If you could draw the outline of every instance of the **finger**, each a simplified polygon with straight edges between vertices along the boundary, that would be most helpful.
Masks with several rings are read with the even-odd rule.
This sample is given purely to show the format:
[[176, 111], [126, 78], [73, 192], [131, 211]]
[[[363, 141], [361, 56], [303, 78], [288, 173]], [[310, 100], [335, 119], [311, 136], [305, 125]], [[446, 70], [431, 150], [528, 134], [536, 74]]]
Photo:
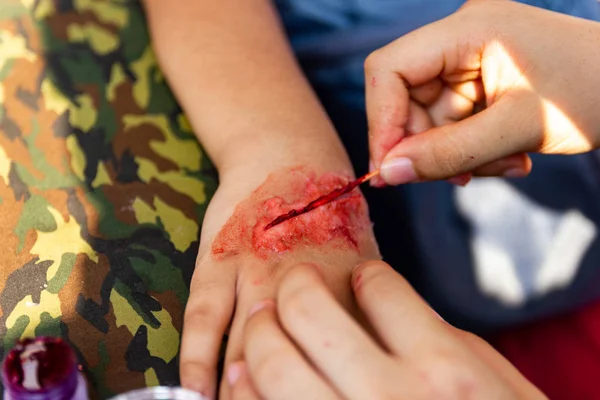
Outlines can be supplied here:
[[[382, 188], [386, 186], [388, 186], [387, 185], [379, 175], [377, 175], [372, 177], [369, 182], [370, 186], [378, 188]], [[374, 172], [376, 168], [375, 167], [372, 161], [370, 161], [369, 164], [369, 173]]]
[[[383, 67], [374, 67], [372, 62], [373, 56], [369, 57], [365, 65], [366, 81], [373, 83], [366, 86], [366, 106], [368, 122], [370, 159], [375, 168], [379, 168], [383, 158], [390, 149], [405, 137], [405, 125], [409, 116], [409, 94], [405, 82], [390, 71], [383, 72], [378, 69]], [[390, 99], [394, 99], [389, 103], [385, 102]]]
[[416, 102], [411, 100], [409, 104], [409, 116], [406, 125], [406, 136], [410, 136], [422, 133], [432, 128], [434, 125], [427, 110], [421, 105]]
[[230, 392], [231, 394], [230, 399], [235, 400], [259, 400], [261, 398], [256, 391], [251, 381], [247, 371], [246, 365], [243, 361], [230, 364], [227, 370], [227, 379], [230, 386]]
[[485, 92], [483, 84], [481, 78], [477, 77], [476, 79], [456, 82], [450, 82], [446, 84], [453, 92], [457, 93], [465, 98], [469, 100], [473, 103], [480, 103], [485, 101]]
[[[425, 131], [433, 127], [430, 117], [427, 111], [423, 106], [416, 102], [411, 100], [409, 103], [409, 116], [406, 125], [406, 137], [411, 136]], [[377, 175], [370, 180], [370, 185], [374, 187], [385, 187], [386, 185], [385, 181]], [[374, 165], [371, 161], [369, 172], [373, 172], [375, 169]]]
[[541, 132], [534, 127], [538, 122], [535, 116], [539, 114], [539, 106], [526, 98], [512, 98], [506, 97], [483, 111], [461, 121], [435, 128], [416, 136], [412, 136], [390, 150], [381, 168], [381, 176], [388, 184], [393, 185], [419, 180], [428, 180], [445, 179], [468, 172], [502, 158], [512, 155], [533, 151], [539, 146]]
[[288, 272], [282, 280], [278, 293], [278, 313], [285, 330], [306, 355], [309, 360], [319, 369], [346, 399], [361, 399], [370, 398], [378, 386], [385, 386], [386, 376], [393, 367], [385, 354], [336, 301], [317, 272], [311, 266], [301, 265]]
[[532, 164], [530, 157], [526, 154], [516, 154], [518, 155], [509, 156], [485, 165], [481, 166], [471, 173], [464, 174], [448, 179], [450, 183], [461, 186], [466, 186], [471, 180], [472, 176], [483, 177], [495, 177], [518, 178], [526, 177], [531, 172]]
[[[410, 105], [410, 116], [406, 126], [407, 136], [410, 136], [422, 133], [434, 127], [429, 114], [423, 106], [411, 100]], [[472, 173], [467, 173], [448, 179], [448, 182], [460, 186], [465, 186], [472, 180]], [[378, 187], [382, 187], [386, 186], [385, 181], [378, 176], [374, 178], [378, 178], [374, 183], [372, 180], [372, 186]]]
[[[408, 113], [409, 93], [406, 87], [417, 87], [434, 80], [439, 76], [457, 71], [480, 71], [483, 38], [479, 34], [479, 24], [473, 27], [463, 23], [458, 25], [455, 18], [447, 18], [421, 28], [406, 35], [371, 54], [365, 63], [366, 95], [366, 106], [369, 126], [371, 159], [377, 169], [389, 150], [406, 136], [404, 130]], [[449, 31], [458, 32], [453, 40], [440, 40]], [[470, 40], [464, 40], [460, 32], [468, 32], [465, 38]], [[468, 51], [456, 51], [464, 46]], [[463, 45], [463, 39], [468, 46]]]
[[185, 310], [180, 361], [180, 373], [182, 386], [201, 393], [211, 398], [215, 398], [218, 357], [224, 333], [230, 321], [234, 305], [235, 291], [235, 275], [232, 269], [216, 264], [211, 261], [204, 262], [200, 261], [197, 266], [190, 287], [190, 296]]
[[244, 354], [253, 380], [259, 393], [266, 399], [304, 400], [308, 397], [323, 400], [339, 398], [335, 392], [318, 373], [305, 359], [285, 334], [277, 321], [274, 302], [261, 302], [253, 309], [254, 313], [247, 322], [244, 337]]
[[409, 90], [410, 97], [415, 101], [419, 103], [424, 106], [428, 106], [432, 104], [436, 101], [443, 90], [444, 86], [440, 78], [436, 78], [422, 85], [414, 87]]
[[439, 98], [428, 109], [429, 114], [434, 125], [437, 126], [441, 126], [459, 121], [471, 115], [473, 111], [474, 103], [467, 98], [449, 88], [445, 88], [441, 93]]
[[[254, 264], [252, 265], [247, 265], [239, 271], [238, 282], [237, 298], [234, 317], [229, 335], [224, 364], [226, 369], [232, 363], [243, 360], [244, 339], [244, 330], [248, 315], [252, 306], [258, 302], [267, 300], [274, 299], [276, 291], [275, 287], [276, 283], [275, 278], [263, 264]], [[226, 399], [230, 398], [230, 387], [224, 379], [220, 386], [220, 397]]]
[[475, 354], [503, 380], [509, 383], [509, 387], [511, 387], [518, 391], [518, 398], [529, 399], [541, 399], [545, 398], [539, 389], [537, 388], [522, 375], [517, 368], [513, 365], [483, 339], [471, 333], [460, 330], [453, 330], [474, 354]]
[[448, 182], [455, 185], [461, 186], [465, 186], [472, 180], [473, 174], [469, 173], [465, 173], [448, 179]]
[[358, 266], [355, 270], [352, 281], [353, 287], [358, 304], [384, 344], [392, 353], [404, 357], [417, 356], [433, 349], [454, 347], [458, 341], [447, 333], [448, 325], [430, 308], [404, 279], [388, 265], [381, 261], [369, 261]]
[[532, 164], [530, 157], [526, 154], [517, 154], [515, 155], [506, 157], [488, 164], [482, 166], [478, 168], [473, 172], [475, 176], [483, 177], [490, 176], [501, 176], [509, 178], [521, 178], [527, 176], [531, 172]]

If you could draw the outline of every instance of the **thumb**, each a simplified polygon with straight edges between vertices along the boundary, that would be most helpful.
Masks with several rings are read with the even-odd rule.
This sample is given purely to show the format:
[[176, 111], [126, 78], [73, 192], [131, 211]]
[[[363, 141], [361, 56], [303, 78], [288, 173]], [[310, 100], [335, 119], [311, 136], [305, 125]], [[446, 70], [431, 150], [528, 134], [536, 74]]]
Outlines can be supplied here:
[[396, 185], [410, 182], [445, 179], [469, 172], [492, 162], [511, 155], [533, 151], [539, 146], [542, 132], [539, 128], [539, 107], [521, 98], [522, 101], [507, 96], [482, 112], [458, 122], [431, 129], [418, 135], [408, 137], [391, 149], [384, 158], [380, 169], [382, 178], [388, 185]]

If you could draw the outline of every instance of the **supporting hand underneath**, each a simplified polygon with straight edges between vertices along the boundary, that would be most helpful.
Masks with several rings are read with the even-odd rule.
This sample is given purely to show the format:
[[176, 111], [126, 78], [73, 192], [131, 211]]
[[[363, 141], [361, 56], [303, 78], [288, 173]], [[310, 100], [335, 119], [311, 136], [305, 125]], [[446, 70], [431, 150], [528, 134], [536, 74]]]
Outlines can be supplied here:
[[246, 362], [232, 363], [227, 371], [233, 400], [274, 399], [298, 400], [309, 399], [486, 399], [546, 399], [543, 395], [507, 361], [480, 338], [452, 327], [439, 318], [400, 275], [383, 262], [371, 261], [360, 265], [353, 272], [352, 285], [358, 304], [375, 332], [374, 338], [361, 328], [334, 298], [317, 269], [308, 265], [300, 265], [287, 272], [278, 289], [277, 302], [265, 301], [257, 303], [250, 311], [244, 334], [244, 353]]

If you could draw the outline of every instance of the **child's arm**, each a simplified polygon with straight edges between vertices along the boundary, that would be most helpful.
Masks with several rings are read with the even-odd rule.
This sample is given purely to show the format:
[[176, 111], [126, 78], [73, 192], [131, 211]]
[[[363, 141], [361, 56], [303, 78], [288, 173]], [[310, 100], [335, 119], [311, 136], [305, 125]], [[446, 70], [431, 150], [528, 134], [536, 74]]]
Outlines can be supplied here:
[[[362, 260], [379, 256], [365, 209], [357, 199], [341, 205], [331, 213], [317, 219], [313, 213], [307, 228], [290, 230], [283, 226], [265, 233], [252, 227], [252, 220], [258, 212], [278, 209], [279, 205], [262, 202], [270, 197], [309, 201], [316, 192], [310, 180], [323, 181], [320, 175], [328, 172], [349, 178], [352, 168], [341, 142], [294, 59], [270, 1], [264, 0], [145, 0], [154, 45], [163, 69], [201, 142], [219, 171], [220, 185], [207, 211], [203, 224], [199, 255], [191, 285], [184, 323], [180, 363], [182, 385], [210, 395], [215, 395], [216, 368], [221, 340], [236, 310], [230, 329], [225, 365], [242, 358], [242, 334], [247, 314], [256, 301], [274, 296], [279, 279], [289, 266], [299, 262], [311, 262], [324, 265], [323, 274], [339, 300], [349, 308], [353, 304], [348, 283], [352, 267]], [[291, 173], [293, 166], [302, 166], [305, 172]], [[356, 223], [340, 224], [349, 215]], [[220, 395], [226, 399], [228, 387], [224, 385]]]
[[333, 128], [298, 66], [290, 49], [271, 2], [266, 0], [173, 1], [145, 0], [152, 37], [159, 60], [169, 82], [192, 124], [202, 144], [217, 167], [222, 180], [231, 172], [241, 167], [247, 171], [251, 169], [260, 174], [278, 167], [312, 162], [350, 171], [350, 165], [344, 150]]

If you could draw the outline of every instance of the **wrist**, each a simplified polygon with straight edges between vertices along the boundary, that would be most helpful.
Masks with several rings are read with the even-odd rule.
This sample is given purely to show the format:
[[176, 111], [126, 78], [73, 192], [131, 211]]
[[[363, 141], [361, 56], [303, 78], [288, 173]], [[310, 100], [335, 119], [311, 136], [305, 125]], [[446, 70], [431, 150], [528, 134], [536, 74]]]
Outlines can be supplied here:
[[272, 173], [286, 168], [307, 167], [319, 174], [330, 172], [354, 177], [352, 166], [345, 151], [341, 145], [337, 146], [335, 142], [308, 140], [304, 138], [297, 139], [292, 135], [279, 135], [274, 137], [258, 136], [233, 140], [230, 146], [222, 152], [215, 162], [221, 183], [232, 181], [238, 182], [242, 180], [259, 185]]
[[315, 199], [343, 186], [350, 180], [349, 175], [327, 172], [321, 173], [311, 166], [296, 166], [275, 171], [256, 187], [246, 187], [248, 180], [237, 178], [233, 184], [225, 184], [220, 188], [222, 197], [242, 197], [242, 201], [238, 203], [232, 216], [212, 244], [213, 256], [220, 259], [246, 251], [263, 260], [278, 259], [285, 260], [287, 254], [302, 255], [304, 250], [308, 250], [307, 256], [318, 250], [315, 254], [317, 258], [335, 253], [344, 254], [348, 259], [348, 265], [355, 265], [359, 258], [372, 258], [377, 256], [377, 247], [373, 237], [366, 201], [359, 191], [353, 191], [331, 203], [298, 216], [296, 220], [282, 223], [269, 229], [268, 225], [279, 216], [286, 214], [292, 210], [300, 209]]

